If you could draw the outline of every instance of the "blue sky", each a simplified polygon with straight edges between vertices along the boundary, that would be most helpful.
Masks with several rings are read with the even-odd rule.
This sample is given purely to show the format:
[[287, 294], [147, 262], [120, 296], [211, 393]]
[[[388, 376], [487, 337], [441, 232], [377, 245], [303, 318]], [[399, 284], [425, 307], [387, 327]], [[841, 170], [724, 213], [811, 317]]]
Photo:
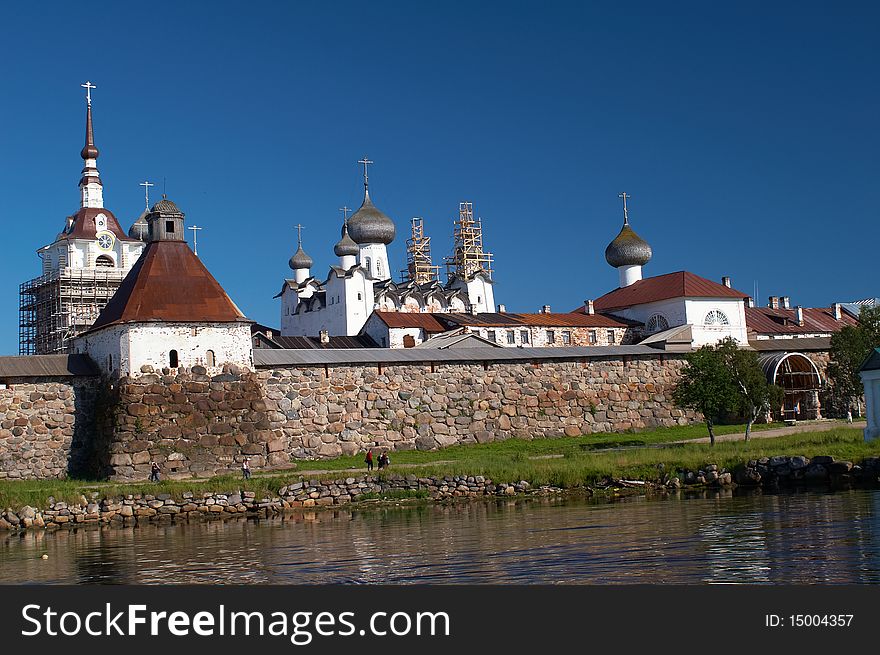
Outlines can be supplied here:
[[880, 11], [876, 3], [786, 3], [260, 2], [55, 3], [4, 6], [0, 159], [6, 244], [2, 261], [0, 353], [17, 352], [18, 283], [40, 273], [36, 249], [51, 241], [77, 206], [85, 114], [81, 82], [94, 81], [93, 109], [106, 204], [127, 228], [143, 208], [142, 180], [150, 179], [186, 212], [188, 225], [198, 224], [201, 258], [249, 317], [272, 326], [279, 323], [278, 292], [296, 243], [294, 225], [302, 222], [305, 247], [322, 275], [333, 262], [342, 204], [357, 208], [363, 196], [358, 159], [370, 155], [372, 199], [398, 224], [398, 238], [389, 250], [393, 268], [403, 268], [409, 217], [423, 215], [436, 260], [448, 253], [459, 201], [470, 199], [483, 219], [486, 244], [496, 255], [496, 299], [513, 311], [568, 310], [617, 286], [617, 276], [602, 255], [621, 225], [619, 191], [629, 192], [631, 224], [655, 248], [646, 276], [686, 269], [715, 280], [726, 274], [745, 293], [786, 295], [806, 306], [879, 295], [875, 254], [880, 233], [878, 42], [876, 32]]

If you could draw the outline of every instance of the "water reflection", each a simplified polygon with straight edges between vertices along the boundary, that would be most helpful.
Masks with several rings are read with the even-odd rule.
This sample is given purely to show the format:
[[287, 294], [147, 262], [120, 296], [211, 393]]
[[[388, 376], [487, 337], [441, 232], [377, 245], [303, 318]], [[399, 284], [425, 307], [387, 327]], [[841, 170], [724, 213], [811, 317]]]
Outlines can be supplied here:
[[117, 528], [102, 527], [50, 533], [38, 532], [0, 537], [0, 583], [239, 583], [516, 583], [880, 583], [880, 490], [829, 493], [737, 494], [725, 491], [651, 499], [636, 497], [615, 502], [559, 499], [497, 500], [449, 505], [343, 511], [306, 512], [261, 523], [242, 519], [223, 522]]

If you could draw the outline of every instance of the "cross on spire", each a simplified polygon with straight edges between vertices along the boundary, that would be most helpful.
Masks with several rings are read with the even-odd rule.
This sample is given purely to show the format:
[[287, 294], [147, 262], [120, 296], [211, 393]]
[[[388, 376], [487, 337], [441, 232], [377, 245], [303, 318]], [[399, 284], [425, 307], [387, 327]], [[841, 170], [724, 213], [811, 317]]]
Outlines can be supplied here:
[[369, 188], [368, 187], [368, 165], [375, 163], [371, 160], [369, 160], [366, 154], [363, 159], [358, 161], [359, 164], [363, 164], [364, 168], [364, 181], [365, 189]]
[[623, 199], [624, 225], [628, 225], [628, 214], [627, 203], [627, 199], [632, 197], [625, 192], [623, 192], [618, 195], [618, 197]]
[[149, 202], [149, 188], [156, 185], [148, 181], [143, 182], [138, 185], [145, 187], [145, 206], [148, 211], [150, 207]]
[[338, 209], [343, 213], [344, 224], [347, 224], [347, 217], [349, 212], [351, 212], [351, 209], [346, 206], [342, 206], [344, 207]]
[[297, 224], [295, 227], [297, 228], [298, 236], [298, 246], [300, 246], [301, 248], [302, 242], [302, 237], [301, 232], [303, 228], [302, 224]]
[[86, 89], [87, 104], [90, 106], [91, 102], [90, 93], [91, 89], [97, 88], [95, 84], [94, 86], [90, 81], [86, 81], [88, 82], [81, 84], [81, 87]]

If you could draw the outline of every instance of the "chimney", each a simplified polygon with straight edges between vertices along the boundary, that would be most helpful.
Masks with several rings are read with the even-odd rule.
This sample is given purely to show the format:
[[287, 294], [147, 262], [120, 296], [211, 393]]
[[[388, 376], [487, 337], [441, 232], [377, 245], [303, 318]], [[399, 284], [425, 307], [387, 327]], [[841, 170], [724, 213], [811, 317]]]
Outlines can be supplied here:
[[584, 300], [585, 310], [585, 314], [590, 315], [594, 315], [595, 313], [594, 305], [593, 300]]
[[775, 296], [769, 296], [769, 301], [768, 306], [772, 309], [779, 309], [779, 297]]
[[803, 309], [800, 305], [795, 308], [796, 315], [796, 319], [799, 326], [804, 326], [804, 316]]
[[840, 303], [833, 303], [833, 313], [834, 319], [838, 321], [842, 319], [842, 309]]
[[790, 298], [787, 296], [783, 296], [781, 299], [782, 308], [785, 309], [790, 309]]
[[267, 330], [266, 332], [266, 336], [270, 339], [271, 339], [273, 335], [273, 331], [271, 330]]
[[329, 344], [330, 340], [329, 333], [327, 330], [321, 330], [319, 333], [319, 339], [321, 344]]
[[505, 313], [506, 311], [506, 305], [504, 304], [499, 304], [498, 307], [498, 312], [501, 313]]
[[721, 281], [722, 285], [728, 288], [731, 288], [731, 278], [728, 276], [722, 276]]
[[744, 299], [745, 305], [748, 308], [752, 308], [756, 305], [753, 298], [749, 296]]
[[471, 303], [470, 308], [470, 314], [472, 315], [476, 315], [479, 313], [477, 305]]
[[541, 313], [547, 314], [551, 314], [551, 309], [550, 305], [543, 305], [542, 308]]

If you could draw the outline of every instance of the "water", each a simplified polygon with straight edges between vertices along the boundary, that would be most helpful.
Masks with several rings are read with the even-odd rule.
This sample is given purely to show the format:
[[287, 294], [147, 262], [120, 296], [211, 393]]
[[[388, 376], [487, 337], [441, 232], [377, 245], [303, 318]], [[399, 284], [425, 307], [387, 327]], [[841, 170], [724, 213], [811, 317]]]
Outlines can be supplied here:
[[0, 583], [239, 583], [243, 584], [344, 583], [782, 583], [880, 583], [880, 490], [854, 490], [831, 493], [734, 494], [729, 491], [651, 499], [637, 496], [614, 502], [575, 499], [490, 500], [450, 505], [311, 512], [260, 522], [249, 520], [128, 528], [97, 528], [0, 536]]

